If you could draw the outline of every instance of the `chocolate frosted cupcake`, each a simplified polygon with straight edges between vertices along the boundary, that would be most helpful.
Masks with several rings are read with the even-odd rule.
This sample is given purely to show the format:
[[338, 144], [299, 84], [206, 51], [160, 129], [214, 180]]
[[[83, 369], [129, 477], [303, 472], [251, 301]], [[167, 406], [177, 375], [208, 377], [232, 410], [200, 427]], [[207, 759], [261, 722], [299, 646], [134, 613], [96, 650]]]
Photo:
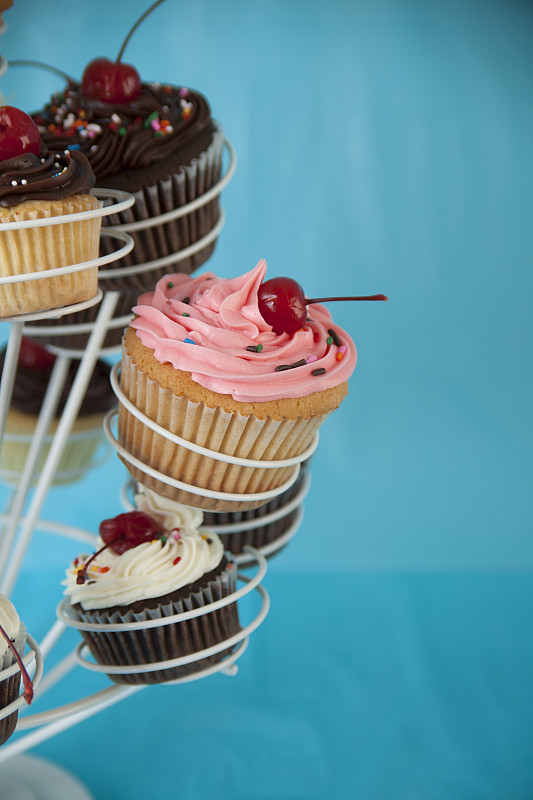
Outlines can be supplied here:
[[[6, 424], [6, 429], [0, 453], [0, 476], [10, 484], [17, 481], [25, 465], [41, 407], [51, 378], [55, 357], [38, 343], [23, 337], [14, 383], [12, 401]], [[100, 359], [96, 364], [71, 434], [67, 442], [54, 478], [54, 484], [68, 483], [79, 479], [91, 465], [96, 453], [105, 441], [102, 425], [105, 414], [113, 407], [115, 400], [110, 384], [110, 366]], [[37, 475], [42, 469], [61, 415], [69, 396], [80, 361], [72, 360], [70, 365], [57, 410], [36, 469]], [[3, 368], [5, 350], [0, 353], [0, 375]]]
[[236, 602], [190, 619], [164, 624], [164, 619], [196, 608], [200, 608], [232, 594], [236, 588], [236, 570], [230, 557], [224, 554], [222, 543], [216, 534], [199, 528], [201, 517], [192, 509], [169, 513], [146, 503], [140, 496], [137, 503], [140, 510], [122, 514], [101, 524], [97, 553], [91, 556], [85, 553], [74, 560], [67, 572], [65, 591], [77, 619], [85, 623], [112, 624], [161, 619], [162, 625], [125, 631], [83, 631], [82, 635], [97, 662], [105, 666], [136, 667], [135, 671], [109, 675], [115, 682], [139, 684], [164, 682], [197, 672], [223, 660], [234, 648], [223, 648], [213, 655], [194, 660], [181, 666], [169, 666], [151, 671], [144, 669], [147, 665], [193, 655], [213, 646], [222, 644], [240, 631]]
[[126, 190], [134, 194], [136, 201], [133, 207], [120, 214], [107, 217], [107, 224], [112, 225], [148, 220], [148, 226], [132, 233], [135, 243], [133, 252], [109, 268], [138, 265], [170, 256], [164, 267], [125, 277], [106, 278], [105, 269], [100, 273], [104, 286], [110, 289], [135, 288], [141, 291], [152, 287], [157, 279], [170, 270], [189, 273], [204, 263], [213, 250], [213, 243], [185, 260], [172, 260], [171, 255], [196, 242], [211, 230], [219, 218], [218, 198], [181, 218], [162, 223], [153, 219], [183, 206], [208, 191], [220, 179], [224, 134], [211, 118], [209, 105], [202, 95], [186, 88], [154, 83], [142, 83], [138, 94], [126, 103], [105, 102], [84, 95], [80, 84], [72, 82], [40, 111], [33, 114], [45, 142], [52, 149], [75, 148], [86, 155], [95, 173], [98, 187]]
[[[89, 261], [98, 257], [100, 218], [8, 230], [3, 229], [4, 224], [68, 215], [100, 208], [101, 202], [89, 193], [94, 184], [94, 176], [85, 155], [64, 149], [51, 151], [40, 142], [37, 130], [30, 117], [15, 108], [5, 106], [0, 109], [0, 278], [39, 272]], [[36, 280], [24, 280], [2, 284], [0, 288], [0, 318], [64, 306], [93, 298], [97, 290], [97, 266], [88, 269]]]
[[[0, 635], [0, 712], [18, 698], [21, 680], [21, 672], [17, 671], [9, 677], [2, 679], [3, 673], [16, 662], [15, 656], [3, 635]], [[26, 631], [13, 605], [7, 597], [0, 595], [0, 625], [19, 655], [23, 655], [26, 639]], [[18, 711], [15, 711], [0, 719], [0, 745], [4, 744], [14, 731], [17, 723]]]

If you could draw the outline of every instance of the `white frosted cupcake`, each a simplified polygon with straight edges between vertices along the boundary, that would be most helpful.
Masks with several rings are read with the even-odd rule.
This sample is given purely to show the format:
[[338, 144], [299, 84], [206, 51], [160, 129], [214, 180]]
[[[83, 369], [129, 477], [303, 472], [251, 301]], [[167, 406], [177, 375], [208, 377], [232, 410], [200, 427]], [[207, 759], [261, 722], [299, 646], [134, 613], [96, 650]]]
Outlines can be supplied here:
[[[101, 524], [99, 546], [95, 555], [82, 554], [69, 566], [65, 592], [77, 617], [86, 623], [110, 623], [140, 621], [167, 617], [210, 604], [235, 592], [237, 575], [231, 557], [224, 554], [222, 543], [215, 533], [199, 528], [201, 516], [193, 510], [169, 511], [140, 496], [137, 500], [139, 510], [122, 514]], [[140, 666], [137, 672], [109, 675], [119, 683], [154, 683], [168, 681], [200, 670], [223, 659], [232, 649], [225, 649], [209, 657], [198, 659], [184, 665], [152, 671], [143, 671], [143, 665], [191, 655], [228, 639], [240, 630], [236, 603], [231, 603], [219, 609], [191, 619], [145, 629], [123, 632], [83, 632], [83, 636], [97, 662], [109, 666]]]

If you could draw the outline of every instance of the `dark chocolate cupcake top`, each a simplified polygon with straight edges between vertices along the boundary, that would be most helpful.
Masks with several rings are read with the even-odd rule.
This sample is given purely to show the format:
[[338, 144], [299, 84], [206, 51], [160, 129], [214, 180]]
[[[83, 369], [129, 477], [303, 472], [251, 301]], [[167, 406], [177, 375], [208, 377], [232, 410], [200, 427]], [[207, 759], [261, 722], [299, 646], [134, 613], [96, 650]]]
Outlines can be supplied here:
[[[92, 99], [81, 94], [79, 83], [70, 83], [62, 93], [54, 95], [42, 110], [32, 115], [43, 139], [51, 150], [67, 148], [77, 149], [86, 155], [95, 173], [99, 186], [110, 186], [134, 191], [140, 187], [135, 180], [136, 173], [159, 163], [164, 165], [165, 174], [175, 171], [205, 150], [210, 143], [216, 127], [210, 117], [210, 108], [204, 96], [188, 89], [155, 83], [143, 83], [140, 95], [126, 104], [114, 104]], [[118, 175], [123, 177], [123, 183], [119, 186], [116, 180], [104, 180]]]
[[[21, 358], [18, 363], [15, 378], [11, 405], [13, 409], [23, 413], [37, 415], [40, 411], [49, 382], [53, 367], [54, 359], [53, 355], [45, 351], [48, 357], [37, 361], [31, 366], [26, 366]], [[110, 366], [102, 360], [98, 360], [88, 386], [79, 412], [79, 416], [88, 416], [94, 414], [105, 413], [113, 407], [116, 401], [110, 383]], [[65, 406], [75, 378], [79, 364], [79, 360], [72, 360], [69, 369], [56, 414], [58, 418]], [[0, 354], [0, 376], [2, 372], [5, 358], [5, 349]], [[30, 342], [32, 346], [37, 343]]]
[[59, 200], [76, 194], [89, 192], [95, 182], [94, 174], [87, 159], [81, 152], [65, 150], [62, 143], [57, 151], [52, 152], [43, 147], [39, 157], [31, 153], [25, 153], [0, 162], [0, 206], [8, 207], [30, 200]]

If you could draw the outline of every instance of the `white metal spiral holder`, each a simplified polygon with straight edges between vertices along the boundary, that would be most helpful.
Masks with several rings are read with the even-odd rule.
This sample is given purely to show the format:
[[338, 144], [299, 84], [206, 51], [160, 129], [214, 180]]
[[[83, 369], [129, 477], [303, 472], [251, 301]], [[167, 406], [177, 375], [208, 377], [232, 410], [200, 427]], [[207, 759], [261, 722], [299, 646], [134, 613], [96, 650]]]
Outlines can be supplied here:
[[[95, 325], [80, 362], [73, 385], [41, 472], [26, 516], [22, 518], [37, 463], [64, 385], [71, 359], [68, 354], [59, 352], [52, 373], [23, 471], [9, 501], [9, 512], [0, 517], [4, 524], [0, 541], [0, 591], [9, 595], [17, 576], [36, 524], [39, 513], [56, 472], [59, 461], [82, 402], [99, 353], [107, 325], [117, 304], [118, 293], [112, 292], [105, 295], [100, 307]], [[6, 421], [12, 395], [24, 323], [33, 320], [60, 316], [85, 309], [101, 301], [103, 294], [99, 288], [95, 297], [83, 302], [33, 313], [17, 315], [2, 319], [11, 323], [0, 387], [0, 446], [4, 438]], [[86, 262], [28, 274], [0, 278], [0, 286], [4, 284], [50, 277], [106, 264], [130, 252], [134, 243], [128, 234], [109, 228], [101, 234], [122, 241], [122, 246], [113, 253]], [[4, 225], [4, 230], [74, 222], [93, 217], [100, 217], [131, 206], [134, 201], [132, 196], [124, 192], [106, 190], [105, 194], [112, 204], [107, 207], [79, 213]], [[44, 645], [42, 651], [29, 636], [28, 640], [36, 661], [34, 684], [39, 695], [44, 687], [42, 682]], [[0, 761], [4, 761], [16, 752], [21, 752], [32, 746], [32, 741], [19, 740], [5, 745], [0, 752]], [[47, 649], [60, 637], [55, 624], [43, 643]], [[54, 728], [48, 728], [41, 740], [54, 734]], [[69, 724], [84, 718], [73, 714]], [[13, 707], [11, 703], [1, 714], [8, 715]], [[9, 784], [18, 788], [19, 778]], [[56, 778], [62, 777], [61, 771], [56, 770]], [[24, 702], [22, 697], [17, 701], [17, 707]], [[7, 677], [8, 669], [0, 677]]]
[[[96, 322], [65, 327], [64, 334], [91, 332], [84, 352], [53, 346], [57, 357], [24, 470], [6, 514], [0, 514], [0, 525], [4, 525], [0, 546], [0, 591], [8, 595], [14, 584], [33, 531], [37, 528], [90, 543], [94, 543], [95, 535], [71, 526], [40, 520], [38, 516], [54, 477], [64, 446], [76, 417], [97, 359], [103, 353], [101, 345], [108, 327], [127, 324], [130, 317], [113, 319], [119, 292], [100, 290], [90, 301], [61, 308], [9, 318], [11, 326], [0, 390], [0, 444], [3, 439], [23, 330], [33, 336], [47, 335], [51, 329], [23, 326], [28, 322], [61, 316], [85, 309], [103, 299]], [[237, 574], [244, 586], [225, 598], [200, 609], [179, 615], [168, 622], [179, 621], [213, 611], [254, 591], [260, 596], [261, 606], [255, 617], [236, 634], [225, 641], [194, 654], [158, 664], [140, 665], [142, 671], [193, 662], [230, 648], [231, 653], [215, 664], [169, 682], [173, 684], [188, 682], [220, 671], [233, 676], [237, 670], [236, 661], [245, 652], [249, 636], [263, 621], [269, 609], [269, 595], [260, 584], [267, 569], [264, 555], [249, 547], [246, 558], [259, 566], [255, 577]], [[114, 684], [90, 696], [45, 712], [28, 714], [18, 720], [16, 733], [35, 728], [32, 732], [21, 736], [15, 735], [0, 751], [0, 764], [142, 689], [144, 685], [124, 685]], [[82, 643], [42, 678], [43, 660], [68, 627], [83, 627], [69, 616], [66, 602], [58, 608], [58, 618], [42, 641], [40, 648], [28, 637], [37, 662], [35, 677], [39, 697], [77, 665], [98, 672], [126, 672], [125, 668], [97, 665], [86, 657], [86, 646]], [[133, 244], [129, 231], [166, 222], [197, 210], [217, 196], [232, 177], [236, 162], [234, 149], [226, 142], [230, 162], [226, 172], [217, 184], [199, 198], [176, 210], [145, 221], [103, 229], [101, 234], [124, 242], [123, 248], [93, 261], [99, 266], [118, 259], [130, 252]], [[77, 374], [26, 515], [22, 515], [46, 432], [55, 413], [70, 361], [74, 357], [81, 359]], [[140, 273], [180, 261], [204, 249], [216, 239], [224, 223], [224, 214], [220, 208], [218, 220], [208, 234], [177, 253], [142, 265], [107, 270], [99, 275], [99, 279]], [[134, 199], [122, 192], [95, 189], [95, 193], [112, 200], [113, 204], [97, 211], [85, 212], [77, 218], [117, 213], [132, 204]], [[7, 279], [0, 279], [0, 283], [35, 279], [88, 268], [93, 262], [86, 263]], [[29, 227], [33, 225], [58, 224], [62, 218], [51, 218], [45, 222], [38, 220], [10, 226]], [[287, 486], [297, 477], [298, 469]], [[72, 786], [73, 793], [82, 786]], [[167, 624], [166, 619], [155, 624]], [[139, 664], [130, 671], [139, 670]], [[76, 215], [69, 215], [70, 222]]]
[[[24, 469], [10, 502], [10, 516], [4, 527], [0, 543], [0, 591], [7, 595], [11, 592], [30, 541], [37, 517], [51, 485], [67, 440], [72, 429], [97, 360], [107, 325], [116, 306], [119, 293], [111, 292], [104, 296], [95, 325], [79, 365], [70, 393], [37, 483], [30, 507], [17, 540], [16, 535], [46, 435], [58, 405], [71, 360], [67, 353], [59, 354], [54, 365]], [[92, 300], [55, 309], [3, 318], [11, 323], [11, 327], [0, 387], [0, 442], [3, 441], [8, 411], [12, 395], [24, 321], [64, 315], [89, 306], [101, 300], [102, 293], [99, 289], [97, 295]], [[113, 201], [113, 205], [78, 213], [48, 218], [9, 223], [4, 226], [4, 230], [11, 230], [80, 221], [91, 218], [101, 217], [131, 206], [135, 200], [128, 193], [106, 189], [103, 195]], [[114, 253], [85, 262], [44, 271], [0, 278], [0, 284], [26, 281], [74, 272], [94, 266], [98, 267], [130, 252], [134, 243], [128, 234], [109, 228], [101, 234], [123, 242], [123, 246]]]

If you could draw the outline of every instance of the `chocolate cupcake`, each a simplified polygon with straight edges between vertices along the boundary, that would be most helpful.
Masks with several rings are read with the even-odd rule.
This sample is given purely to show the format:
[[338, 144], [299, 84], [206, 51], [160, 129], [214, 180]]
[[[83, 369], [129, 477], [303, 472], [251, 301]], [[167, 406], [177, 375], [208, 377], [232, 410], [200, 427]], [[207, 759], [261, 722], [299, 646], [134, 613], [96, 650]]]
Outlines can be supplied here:
[[[234, 647], [224, 647], [224, 642], [240, 632], [237, 604], [233, 602], [215, 610], [208, 610], [211, 603], [230, 596], [235, 592], [237, 575], [231, 556], [224, 554], [222, 543], [215, 533], [197, 528], [201, 518], [192, 509], [170, 515], [150, 507], [149, 511], [130, 511], [100, 524], [100, 538], [95, 555], [84, 554], [76, 558], [67, 571], [65, 591], [75, 618], [84, 623], [103, 625], [101, 631], [82, 630], [83, 637], [97, 662], [107, 667], [133, 667], [134, 671], [110, 673], [108, 677], [119, 683], [144, 684], [164, 682], [192, 674], [224, 660]], [[204, 607], [206, 612], [190, 619], [165, 621], [177, 614]], [[189, 656], [191, 661], [179, 666], [167, 665], [150, 670], [146, 666]], [[106, 630], [106, 626], [130, 622], [141, 623], [136, 630], [114, 631]], [[220, 644], [219, 651], [206, 657], [194, 658], [199, 652]], [[157, 627], [143, 627], [143, 622], [161, 620]], [[138, 498], [138, 507], [143, 508], [143, 498]]]
[[[152, 288], [158, 278], [169, 271], [191, 272], [205, 262], [213, 251], [214, 242], [186, 259], [180, 260], [177, 253], [207, 235], [219, 219], [218, 196], [193, 212], [169, 221], [158, 220], [159, 216], [173, 211], [200, 197], [217, 183], [221, 174], [224, 136], [219, 126], [213, 121], [207, 100], [199, 93], [186, 88], [154, 83], [142, 83], [137, 94], [126, 102], [109, 102], [87, 96], [85, 80], [81, 85], [72, 81], [41, 110], [32, 114], [45, 141], [51, 149], [76, 149], [86, 155], [95, 173], [98, 187], [120, 189], [130, 192], [135, 196], [135, 206], [117, 215], [110, 215], [104, 224], [115, 225], [144, 222], [142, 229], [131, 232], [135, 242], [133, 252], [108, 268], [130, 267], [165, 259], [164, 265], [126, 276], [106, 277], [106, 267], [100, 273], [102, 286], [109, 289], [134, 288], [141, 291]], [[102, 248], [108, 253], [107, 240], [102, 240]]]
[[[56, 357], [35, 341], [23, 337], [15, 376], [11, 406], [7, 417], [5, 433], [0, 451], [0, 475], [7, 483], [16, 483], [24, 468], [42, 404], [49, 384]], [[105, 441], [102, 426], [105, 415], [114, 405], [115, 399], [110, 384], [110, 366], [102, 360], [98, 360], [89, 383], [71, 434], [66, 444], [53, 481], [54, 485], [71, 482], [79, 479], [92, 464], [97, 453]], [[71, 360], [56, 413], [35, 471], [36, 476], [41, 471], [49, 451], [54, 433], [74, 382], [79, 364], [78, 360]], [[3, 369], [5, 354], [5, 349], [0, 354], [0, 375]]]

